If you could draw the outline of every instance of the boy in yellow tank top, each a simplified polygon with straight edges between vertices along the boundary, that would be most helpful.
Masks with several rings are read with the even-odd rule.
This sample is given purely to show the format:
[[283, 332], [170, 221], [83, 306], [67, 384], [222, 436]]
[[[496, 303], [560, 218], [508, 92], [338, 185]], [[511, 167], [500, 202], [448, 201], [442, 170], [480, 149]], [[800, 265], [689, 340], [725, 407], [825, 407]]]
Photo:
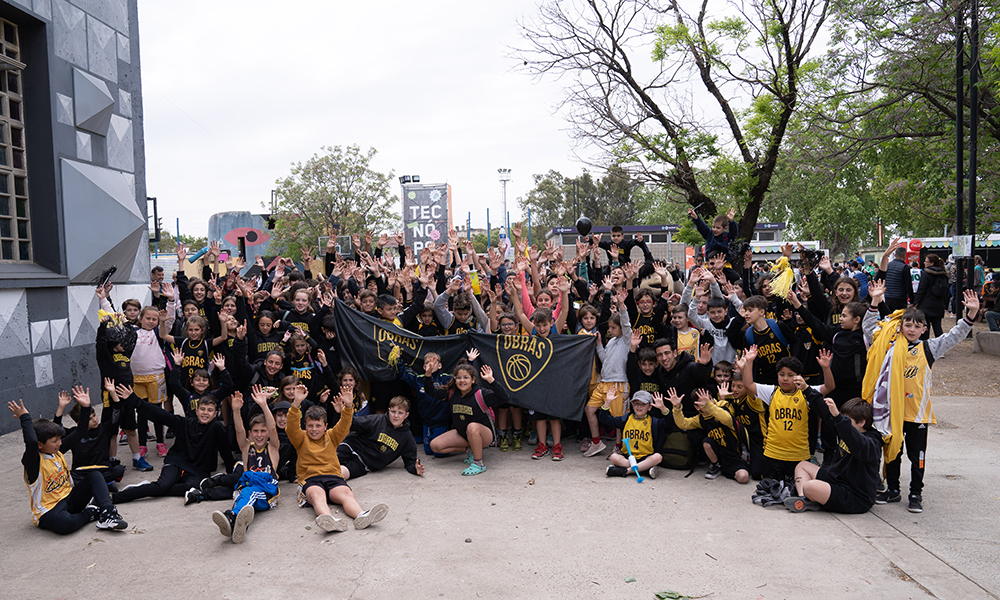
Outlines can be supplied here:
[[[88, 523], [96, 521], [99, 529], [125, 530], [128, 524], [121, 518], [111, 500], [107, 485], [98, 470], [85, 471], [80, 483], [75, 485], [65, 458], [60, 450], [63, 436], [62, 427], [46, 419], [39, 419], [33, 422], [22, 400], [8, 402], [9, 411], [20, 421], [25, 447], [21, 462], [24, 468], [24, 481], [29, 490], [33, 520], [38, 527], [59, 534], [68, 534], [78, 530]], [[89, 392], [78, 386], [74, 390], [74, 396], [81, 406], [90, 406]]]
[[832, 354], [828, 351], [821, 351], [818, 360], [822, 370], [825, 383], [821, 386], [808, 386], [802, 376], [802, 363], [794, 357], [786, 357], [779, 360], [775, 366], [778, 380], [777, 386], [754, 383], [753, 377], [753, 362], [757, 355], [757, 346], [753, 344], [735, 364], [741, 372], [747, 394], [760, 400], [768, 407], [768, 427], [764, 442], [764, 476], [779, 480], [793, 480], [796, 463], [811, 459], [814, 436], [811, 430], [818, 428], [815, 415], [810, 415], [808, 404], [813, 401], [819, 401], [835, 387], [830, 365]]

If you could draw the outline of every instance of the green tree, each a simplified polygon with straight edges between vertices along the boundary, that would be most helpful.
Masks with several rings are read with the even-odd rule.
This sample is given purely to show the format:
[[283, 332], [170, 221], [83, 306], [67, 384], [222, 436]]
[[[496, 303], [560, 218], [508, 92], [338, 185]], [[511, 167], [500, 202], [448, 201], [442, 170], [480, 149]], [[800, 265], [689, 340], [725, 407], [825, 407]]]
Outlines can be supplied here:
[[[698, 206], [706, 217], [722, 212], [703, 182], [705, 169], [734, 164], [732, 188], [743, 214], [739, 227], [743, 238], [751, 237], [777, 165], [790, 120], [800, 103], [801, 79], [816, 67], [811, 48], [823, 25], [830, 0], [797, 3], [751, 0], [742, 3], [700, 2], [697, 13], [687, 13], [678, 1], [663, 3], [654, 0], [592, 0], [586, 3], [549, 2], [541, 6], [536, 22], [522, 25], [524, 45], [515, 58], [536, 76], [564, 77], [567, 82], [566, 115], [578, 138], [594, 144], [605, 153], [601, 160], [611, 160], [658, 187], [672, 187], [690, 206]], [[711, 106], [695, 106], [690, 97], [694, 90], [709, 94]]]
[[277, 202], [276, 221], [270, 247], [276, 253], [295, 258], [299, 257], [301, 247], [315, 245], [318, 238], [336, 231], [345, 233], [380, 232], [400, 228], [400, 220], [396, 211], [398, 198], [390, 192], [395, 173], [385, 174], [372, 169], [370, 164], [378, 152], [373, 148], [363, 152], [356, 144], [344, 148], [340, 146], [322, 147], [321, 151], [304, 163], [293, 163], [290, 176], [277, 180]]
[[[158, 246], [160, 254], [167, 253], [172, 253], [176, 252], [176, 243], [173, 234], [165, 229], [161, 229], [161, 238]], [[203, 236], [197, 237], [185, 234], [180, 234], [180, 240], [188, 249], [193, 250], [192, 254], [208, 245], [207, 238]], [[150, 242], [150, 251], [152, 252], [156, 249], [156, 244]]]

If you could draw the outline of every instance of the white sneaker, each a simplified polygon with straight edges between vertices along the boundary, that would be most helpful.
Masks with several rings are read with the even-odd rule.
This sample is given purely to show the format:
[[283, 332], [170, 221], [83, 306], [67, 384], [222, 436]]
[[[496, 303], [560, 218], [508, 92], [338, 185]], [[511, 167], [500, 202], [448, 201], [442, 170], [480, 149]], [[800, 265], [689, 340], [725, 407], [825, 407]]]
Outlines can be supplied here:
[[584, 454], [585, 457], [591, 457], [596, 455], [606, 449], [606, 446], [603, 441], [602, 441], [597, 444], [592, 444]]
[[232, 532], [232, 542], [235, 544], [243, 543], [245, 540], [247, 528], [254, 518], [255, 512], [253, 506], [248, 504], [243, 507], [236, 516]]
[[355, 529], [364, 529], [371, 525], [384, 519], [388, 511], [387, 505], [383, 504], [379, 504], [370, 509], [362, 512], [354, 519]]
[[660, 469], [656, 466], [651, 466], [647, 474], [650, 479], [656, 479], [658, 475], [658, 470]]
[[334, 518], [332, 515], [320, 515], [315, 518], [316, 525], [325, 531], [329, 532], [338, 531], [345, 531], [347, 528], [347, 524], [346, 520]]

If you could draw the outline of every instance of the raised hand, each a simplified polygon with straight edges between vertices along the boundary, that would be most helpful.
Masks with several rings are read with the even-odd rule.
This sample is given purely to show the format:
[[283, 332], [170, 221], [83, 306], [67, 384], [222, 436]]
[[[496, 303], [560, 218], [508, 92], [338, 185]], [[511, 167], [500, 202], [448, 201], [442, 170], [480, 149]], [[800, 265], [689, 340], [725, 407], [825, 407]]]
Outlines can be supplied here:
[[470, 362], [474, 362], [480, 355], [479, 350], [473, 347], [473, 348], [466, 350], [466, 355], [469, 361]]
[[179, 349], [174, 349], [171, 354], [171, 357], [173, 361], [175, 366], [180, 367], [183, 362], [184, 356], [183, 352]]
[[674, 408], [680, 408], [682, 403], [682, 398], [677, 392], [675, 388], [670, 388], [667, 392], [667, 398], [670, 402]]
[[[244, 402], [242, 393], [237, 391], [232, 396], [230, 401], [231, 407], [234, 413], [239, 411], [242, 409]], [[259, 386], [255, 386], [253, 398], [256, 402], [257, 393], [259, 392]], [[241, 418], [240, 416], [235, 418]]]
[[667, 412], [664, 402], [664, 396], [658, 392], [651, 393], [652, 399], [652, 407], [656, 408], [662, 412]]
[[634, 353], [638, 350], [639, 346], [641, 343], [643, 335], [636, 330], [632, 330], [631, 334], [630, 343], [630, 351]]
[[882, 302], [885, 292], [885, 280], [874, 280], [869, 287], [869, 295], [871, 299], [871, 306], [876, 307]]
[[720, 398], [724, 398], [731, 395], [730, 386], [730, 382], [722, 382], [718, 384], [718, 394]]
[[711, 401], [711, 395], [707, 390], [703, 389], [695, 389], [695, 395], [696, 399], [694, 403], [695, 408], [699, 411], [702, 411], [707, 404]]
[[221, 353], [216, 353], [212, 359], [212, 363], [215, 368], [220, 371], [225, 370], [226, 365], [225, 356]]
[[836, 417], [840, 414], [835, 402], [832, 398], [826, 397], [823, 399], [827, 407], [829, 412], [832, 417]]
[[16, 402], [10, 400], [7, 404], [9, 409], [14, 416], [14, 417], [19, 419], [20, 416], [28, 413], [27, 409], [24, 407], [23, 400], [19, 400]]
[[831, 364], [833, 354], [830, 350], [820, 349], [818, 355], [817, 361], [821, 368], [829, 368]]
[[493, 384], [494, 380], [493, 372], [490, 366], [485, 364], [481, 367], [480, 374], [482, 379], [488, 383]]
[[758, 348], [756, 344], [754, 344], [747, 348], [743, 358], [747, 363], [752, 363], [757, 356]]
[[706, 365], [711, 363], [712, 350], [712, 346], [707, 343], [700, 345], [700, 349], [699, 356], [697, 362], [700, 364]]
[[62, 391], [58, 393], [57, 399], [57, 403], [60, 411], [69, 405], [73, 401], [68, 391]]
[[133, 387], [122, 384], [118, 384], [115, 388], [116, 396], [121, 400], [125, 399], [131, 396], [133, 392]]
[[72, 387], [73, 398], [80, 406], [85, 407], [91, 406], [90, 392], [89, 388], [85, 388], [80, 385]]
[[963, 304], [967, 310], [966, 316], [970, 319], [975, 319], [978, 314], [980, 305], [976, 291], [972, 289], [968, 289], [964, 291]]

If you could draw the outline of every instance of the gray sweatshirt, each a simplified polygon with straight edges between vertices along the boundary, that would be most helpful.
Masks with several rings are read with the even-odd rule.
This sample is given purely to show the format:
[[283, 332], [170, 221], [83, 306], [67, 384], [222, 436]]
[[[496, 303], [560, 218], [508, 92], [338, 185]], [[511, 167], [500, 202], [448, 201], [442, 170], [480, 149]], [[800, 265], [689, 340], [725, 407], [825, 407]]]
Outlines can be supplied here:
[[627, 309], [623, 307], [619, 313], [621, 322], [622, 336], [610, 339], [605, 347], [598, 343], [597, 354], [602, 363], [601, 382], [628, 382], [626, 368], [631, 342], [631, 328]]

